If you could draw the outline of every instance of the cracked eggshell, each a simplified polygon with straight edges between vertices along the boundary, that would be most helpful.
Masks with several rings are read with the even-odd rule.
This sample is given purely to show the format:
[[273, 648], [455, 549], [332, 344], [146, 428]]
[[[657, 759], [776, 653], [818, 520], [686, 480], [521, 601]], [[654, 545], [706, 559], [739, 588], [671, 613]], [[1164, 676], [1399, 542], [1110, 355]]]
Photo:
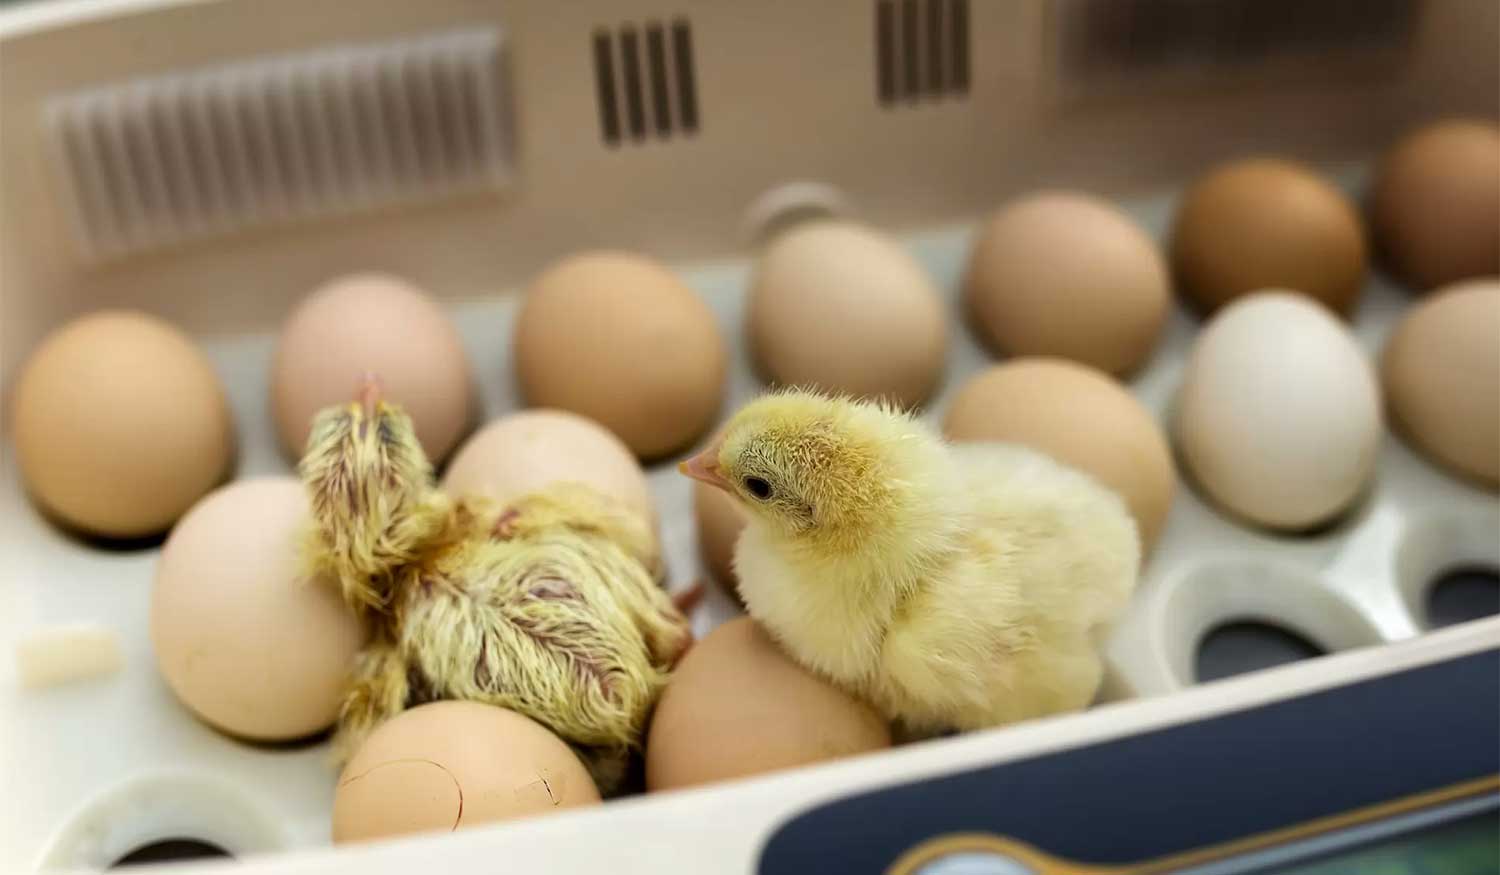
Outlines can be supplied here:
[[427, 831], [447, 831], [601, 803], [601, 798], [584, 765], [565, 743], [535, 721], [509, 710], [473, 702], [440, 701], [410, 709], [383, 723], [370, 735], [344, 769], [335, 792], [333, 812], [333, 842], [347, 843]]

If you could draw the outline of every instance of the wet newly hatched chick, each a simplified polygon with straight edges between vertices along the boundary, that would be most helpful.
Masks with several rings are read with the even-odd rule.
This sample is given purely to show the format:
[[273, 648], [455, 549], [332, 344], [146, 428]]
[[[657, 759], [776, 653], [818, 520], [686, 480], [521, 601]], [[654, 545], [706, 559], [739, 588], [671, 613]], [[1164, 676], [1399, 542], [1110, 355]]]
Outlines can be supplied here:
[[307, 554], [317, 568], [338, 578], [348, 604], [371, 615], [376, 632], [362, 653], [340, 714], [335, 750], [346, 759], [379, 722], [409, 707], [437, 699], [463, 699], [498, 705], [532, 717], [575, 746], [605, 794], [616, 789], [671, 667], [691, 639], [687, 621], [653, 579], [659, 561], [649, 525], [626, 507], [581, 484], [561, 483], [501, 507], [471, 497], [455, 501], [433, 488], [430, 470], [406, 414], [367, 391], [360, 401], [327, 409], [317, 417], [300, 470], [310, 496], [314, 523]]
[[1136, 526], [1121, 500], [1095, 481], [1032, 450], [1005, 444], [946, 445], [929, 427], [884, 405], [795, 391], [764, 396], [735, 414], [717, 443], [682, 465], [683, 472], [727, 491], [745, 507], [749, 521], [735, 549], [735, 569], [747, 607], [797, 661], [878, 707], [906, 733], [915, 736], [988, 727], [1087, 706], [1103, 676], [1097, 634], [1120, 612], [1134, 586], [1141, 554]]

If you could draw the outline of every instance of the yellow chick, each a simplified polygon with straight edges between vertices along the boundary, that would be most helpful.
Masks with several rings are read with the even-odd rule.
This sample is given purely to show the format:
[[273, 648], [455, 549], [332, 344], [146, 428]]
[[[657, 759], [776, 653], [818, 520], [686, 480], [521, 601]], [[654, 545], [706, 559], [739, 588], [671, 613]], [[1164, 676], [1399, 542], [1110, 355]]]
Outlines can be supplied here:
[[685, 474], [725, 490], [745, 507], [749, 520], [735, 548], [735, 567], [745, 604], [794, 659], [880, 709], [909, 737], [983, 728], [1084, 707], [1094, 698], [1103, 674], [1097, 634], [1122, 610], [1135, 584], [1141, 549], [1134, 521], [1119, 498], [1090, 478], [1029, 449], [1005, 444], [946, 445], [928, 426], [884, 404], [792, 391], [764, 396], [734, 415], [717, 443], [680, 465]]
[[429, 466], [406, 414], [367, 387], [360, 401], [327, 409], [316, 418], [301, 470], [314, 515], [307, 556], [318, 569], [338, 577], [348, 604], [371, 615], [375, 631], [359, 659], [340, 713], [334, 748], [346, 760], [378, 723], [410, 707], [442, 698], [492, 703], [531, 717], [574, 746], [605, 794], [617, 789], [671, 668], [692, 639], [687, 620], [652, 577], [659, 560], [652, 530], [635, 512], [582, 484], [560, 483], [500, 507], [478, 498], [453, 500], [434, 489]]

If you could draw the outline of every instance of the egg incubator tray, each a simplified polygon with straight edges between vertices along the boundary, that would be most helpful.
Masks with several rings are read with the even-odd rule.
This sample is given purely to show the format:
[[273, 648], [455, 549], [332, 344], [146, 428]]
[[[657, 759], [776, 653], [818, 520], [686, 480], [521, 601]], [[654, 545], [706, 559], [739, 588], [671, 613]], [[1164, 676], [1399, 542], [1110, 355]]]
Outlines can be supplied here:
[[[0, 493], [0, 550], [9, 571], [0, 579], [0, 643], [9, 654], [25, 633], [42, 626], [79, 621], [101, 624], [119, 635], [124, 666], [111, 676], [42, 690], [24, 690], [11, 678], [0, 686], [0, 774], [6, 775], [6, 814], [0, 818], [0, 869], [109, 864], [137, 846], [166, 838], [191, 837], [230, 849], [238, 856], [328, 844], [334, 781], [326, 742], [264, 747], [231, 740], [201, 723], [177, 702], [156, 669], [148, 633], [149, 595], [158, 548], [108, 549], [71, 539], [38, 515], [22, 493], [12, 453], [6, 456]], [[1206, 633], [1225, 623], [1247, 619], [1286, 629], [1331, 652], [1380, 645], [1427, 632], [1423, 603], [1433, 576], [1456, 565], [1500, 566], [1500, 504], [1495, 496], [1448, 477], [1388, 433], [1382, 440], [1377, 478], [1352, 514], [1311, 535], [1276, 535], [1252, 529], [1212, 508], [1181, 475], [1170, 516], [1129, 611], [1108, 646], [1109, 673], [1102, 699], [1167, 695], [1195, 683], [1195, 654]], [[228, 389], [240, 434], [238, 478], [289, 473], [266, 409], [271, 335], [208, 337], [205, 346]], [[956, 292], [972, 229], [957, 226], [910, 235], [903, 240], [945, 293], [954, 324], [944, 383], [925, 415], [940, 416], [960, 383], [993, 360], [960, 323]], [[517, 296], [452, 306], [490, 418], [519, 408], [508, 349]], [[683, 266], [683, 277], [710, 304], [733, 353], [726, 413], [762, 389], [749, 365], [741, 323], [747, 263]], [[649, 470], [674, 590], [705, 577], [696, 551], [690, 482], [665, 462]], [[1179, 308], [1149, 364], [1130, 383], [1136, 395], [1164, 424], [1199, 320]], [[1353, 324], [1361, 347], [1372, 357], [1411, 296], [1377, 275], [1370, 279]], [[712, 585], [692, 619], [699, 636], [738, 611], [729, 597]], [[1158, 238], [1164, 233], [1174, 197], [1166, 193], [1125, 205]], [[1346, 168], [1335, 177], [1352, 190], [1361, 179], [1359, 168]]]

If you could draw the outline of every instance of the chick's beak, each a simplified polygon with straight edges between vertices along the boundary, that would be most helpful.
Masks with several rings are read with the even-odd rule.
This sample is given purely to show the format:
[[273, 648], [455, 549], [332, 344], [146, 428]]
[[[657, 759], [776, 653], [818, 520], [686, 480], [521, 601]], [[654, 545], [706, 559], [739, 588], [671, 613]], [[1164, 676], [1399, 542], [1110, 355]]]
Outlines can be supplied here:
[[679, 463], [679, 471], [689, 477], [715, 487], [727, 490], [729, 485], [720, 472], [719, 456], [722, 448], [722, 439], [713, 442], [701, 452]]
[[383, 396], [383, 385], [379, 376], [372, 372], [366, 372], [361, 378], [356, 390], [356, 399], [361, 406], [367, 419], [375, 415], [377, 407]]

